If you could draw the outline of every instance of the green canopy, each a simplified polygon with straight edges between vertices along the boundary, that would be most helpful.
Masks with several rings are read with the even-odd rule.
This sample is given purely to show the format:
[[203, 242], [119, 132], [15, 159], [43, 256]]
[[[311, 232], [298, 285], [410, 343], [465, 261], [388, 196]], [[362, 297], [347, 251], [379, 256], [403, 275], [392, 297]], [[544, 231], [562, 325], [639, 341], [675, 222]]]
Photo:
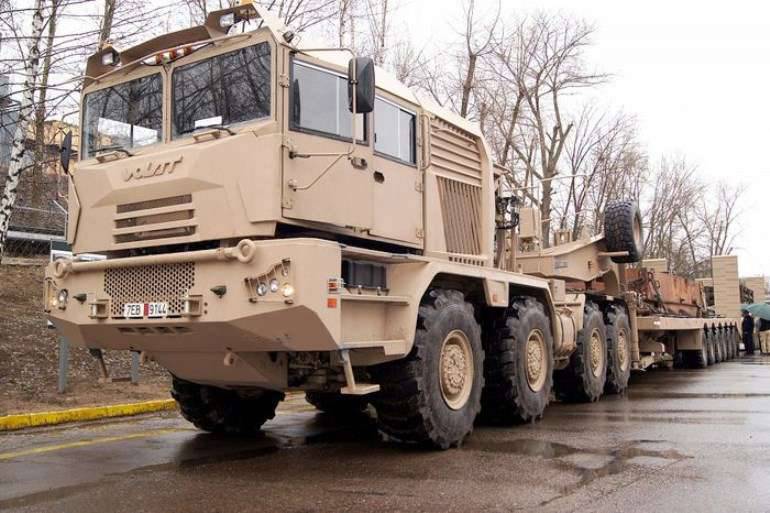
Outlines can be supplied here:
[[765, 320], [770, 321], [770, 304], [762, 303], [756, 303], [752, 304], [741, 304], [741, 310], [748, 310], [754, 317], [758, 317]]

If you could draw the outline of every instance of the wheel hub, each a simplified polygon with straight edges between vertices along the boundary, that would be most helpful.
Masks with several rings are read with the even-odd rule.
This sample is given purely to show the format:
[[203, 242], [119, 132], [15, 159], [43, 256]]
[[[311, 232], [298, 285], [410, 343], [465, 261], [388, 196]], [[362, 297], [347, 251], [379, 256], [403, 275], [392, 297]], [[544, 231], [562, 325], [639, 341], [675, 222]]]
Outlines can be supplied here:
[[628, 353], [628, 346], [626, 334], [625, 330], [621, 330], [618, 332], [617, 343], [617, 354], [618, 362], [620, 366], [621, 370], [625, 371], [627, 368], [629, 360]]
[[595, 377], [600, 377], [604, 362], [604, 345], [599, 330], [592, 330], [590, 341], [590, 359], [591, 371]]
[[473, 359], [470, 344], [465, 334], [459, 330], [453, 330], [445, 339], [442, 345], [440, 361], [440, 381], [442, 396], [447, 405], [451, 408], [456, 410], [462, 408], [469, 398], [473, 382]]
[[533, 330], [529, 335], [526, 345], [526, 377], [528, 385], [532, 391], [536, 392], [542, 389], [545, 383], [547, 375], [547, 369], [545, 341], [542, 333], [538, 330]]

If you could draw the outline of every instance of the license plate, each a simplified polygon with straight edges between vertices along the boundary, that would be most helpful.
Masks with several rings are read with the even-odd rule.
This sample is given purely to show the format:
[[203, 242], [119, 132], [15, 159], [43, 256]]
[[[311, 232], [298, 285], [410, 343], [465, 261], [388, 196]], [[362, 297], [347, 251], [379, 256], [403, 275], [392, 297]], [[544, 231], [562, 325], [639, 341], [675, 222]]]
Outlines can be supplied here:
[[164, 302], [154, 302], [150, 303], [124, 303], [123, 314], [125, 318], [165, 318], [168, 314], [168, 304]]

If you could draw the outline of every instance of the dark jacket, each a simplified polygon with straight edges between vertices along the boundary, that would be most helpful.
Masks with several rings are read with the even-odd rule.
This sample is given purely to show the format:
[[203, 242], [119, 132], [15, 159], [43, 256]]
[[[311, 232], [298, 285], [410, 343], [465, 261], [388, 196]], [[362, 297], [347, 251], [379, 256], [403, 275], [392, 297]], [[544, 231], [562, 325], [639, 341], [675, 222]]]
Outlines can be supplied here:
[[770, 321], [764, 319], [760, 319], [759, 322], [759, 330], [760, 332], [770, 330]]
[[753, 332], [754, 328], [754, 318], [749, 315], [747, 315], [743, 317], [742, 326], [742, 330], [744, 334], [745, 336], [745, 334]]

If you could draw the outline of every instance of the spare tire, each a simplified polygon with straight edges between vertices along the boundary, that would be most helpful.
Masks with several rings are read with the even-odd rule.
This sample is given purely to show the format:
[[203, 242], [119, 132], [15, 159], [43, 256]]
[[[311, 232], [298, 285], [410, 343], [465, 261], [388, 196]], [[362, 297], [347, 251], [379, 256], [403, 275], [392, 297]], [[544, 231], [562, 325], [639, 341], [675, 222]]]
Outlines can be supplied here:
[[610, 202], [605, 209], [604, 216], [604, 231], [608, 252], [615, 252], [626, 251], [629, 255], [611, 257], [615, 263], [633, 263], [641, 260], [643, 249], [643, 238], [641, 212], [635, 202], [624, 200]]

